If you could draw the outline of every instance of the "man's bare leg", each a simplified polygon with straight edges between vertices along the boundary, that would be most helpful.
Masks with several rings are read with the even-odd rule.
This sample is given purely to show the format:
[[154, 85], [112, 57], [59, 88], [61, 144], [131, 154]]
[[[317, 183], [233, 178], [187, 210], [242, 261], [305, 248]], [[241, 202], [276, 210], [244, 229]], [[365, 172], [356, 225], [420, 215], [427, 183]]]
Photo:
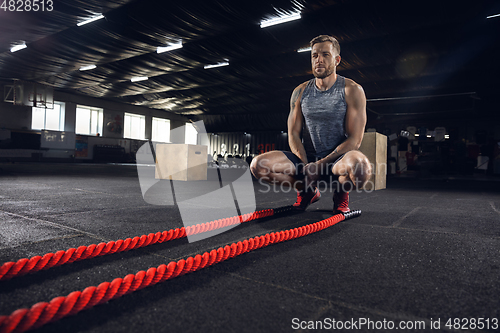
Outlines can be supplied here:
[[372, 170], [371, 165], [367, 157], [359, 151], [349, 151], [333, 166], [332, 170], [333, 174], [339, 176], [339, 183], [344, 190], [348, 192], [355, 189], [362, 189], [363, 187], [370, 178], [372, 174]]
[[355, 189], [362, 189], [366, 182], [371, 178], [372, 172], [371, 164], [365, 155], [358, 151], [350, 151], [343, 156], [332, 168], [333, 173], [338, 176], [339, 185], [337, 189], [334, 190], [333, 201], [334, 199], [334, 213], [340, 212], [345, 213], [350, 211], [348, 206], [349, 202], [349, 192]]
[[250, 169], [253, 175], [258, 179], [270, 183], [293, 187], [299, 191], [303, 189], [303, 182], [299, 180], [295, 177], [297, 171], [295, 166], [282, 151], [272, 151], [257, 156], [251, 161]]
[[295, 164], [281, 151], [273, 151], [259, 155], [252, 160], [250, 167], [251, 172], [257, 179], [274, 184], [278, 184], [282, 187], [293, 187], [297, 192], [297, 202], [293, 205], [294, 209], [304, 211], [308, 205], [320, 199], [321, 195], [317, 188], [315, 188], [311, 191], [307, 191], [307, 188], [304, 183], [303, 177], [297, 176], [297, 169]]

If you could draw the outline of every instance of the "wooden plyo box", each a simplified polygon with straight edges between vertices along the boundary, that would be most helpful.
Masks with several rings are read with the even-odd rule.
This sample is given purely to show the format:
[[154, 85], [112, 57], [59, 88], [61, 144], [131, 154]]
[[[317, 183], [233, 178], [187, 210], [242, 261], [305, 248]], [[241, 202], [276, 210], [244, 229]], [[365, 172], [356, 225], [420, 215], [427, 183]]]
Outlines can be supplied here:
[[359, 149], [362, 153], [366, 155], [372, 165], [372, 172], [373, 174], [370, 180], [365, 186], [364, 188], [369, 191], [373, 190], [386, 189], [387, 161], [387, 136], [374, 132], [366, 132], [364, 136], [362, 143]]
[[156, 144], [156, 156], [155, 179], [166, 179], [186, 181], [197, 180], [207, 180], [207, 146], [200, 145], [180, 144]]

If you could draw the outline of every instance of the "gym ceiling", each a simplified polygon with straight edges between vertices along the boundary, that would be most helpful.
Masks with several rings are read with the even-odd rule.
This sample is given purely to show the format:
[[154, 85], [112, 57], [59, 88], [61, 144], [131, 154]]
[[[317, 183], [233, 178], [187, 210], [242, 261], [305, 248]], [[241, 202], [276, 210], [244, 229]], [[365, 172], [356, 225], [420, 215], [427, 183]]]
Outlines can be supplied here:
[[[285, 129], [291, 92], [298, 84], [312, 78], [309, 52], [296, 52], [307, 46], [311, 39], [320, 34], [334, 35], [340, 41], [342, 61], [337, 73], [362, 84], [368, 99], [369, 126], [378, 126], [391, 122], [407, 122], [413, 124], [439, 122], [450, 118], [464, 120], [497, 117], [496, 102], [500, 53], [500, 17], [486, 18], [500, 13], [500, 3], [496, 1], [411, 1], [327, 0], [320, 1], [266, 0], [241, 1], [237, 0], [175, 1], [149, 0], [99, 0], [52, 1], [53, 11], [10, 11], [8, 2], [0, 0], [3, 4], [0, 14], [0, 83], [9, 85], [14, 80], [37, 82], [61, 91], [162, 110], [167, 114], [183, 115], [193, 120], [204, 120], [208, 132], [225, 132]], [[300, 11], [300, 19], [265, 28], [259, 27], [262, 20]], [[160, 53], [157, 48], [180, 43], [182, 48]], [[76, 24], [102, 13], [105, 18], [80, 26]], [[10, 47], [24, 43], [28, 47], [13, 53]], [[205, 66], [223, 62], [229, 65], [205, 69]], [[146, 81], [131, 82], [134, 77], [148, 77]], [[84, 71], [79, 69], [91, 65], [97, 67]]]

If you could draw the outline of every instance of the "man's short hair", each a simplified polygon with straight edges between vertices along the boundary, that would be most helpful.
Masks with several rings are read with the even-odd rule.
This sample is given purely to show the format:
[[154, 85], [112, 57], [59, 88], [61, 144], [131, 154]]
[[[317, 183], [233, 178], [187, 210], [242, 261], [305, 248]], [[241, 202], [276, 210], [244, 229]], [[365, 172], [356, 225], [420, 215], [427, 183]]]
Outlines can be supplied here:
[[340, 56], [340, 47], [339, 43], [337, 39], [331, 36], [327, 35], [319, 35], [311, 40], [310, 43], [311, 48], [314, 44], [326, 42], [330, 42], [332, 43], [334, 48], [338, 53]]

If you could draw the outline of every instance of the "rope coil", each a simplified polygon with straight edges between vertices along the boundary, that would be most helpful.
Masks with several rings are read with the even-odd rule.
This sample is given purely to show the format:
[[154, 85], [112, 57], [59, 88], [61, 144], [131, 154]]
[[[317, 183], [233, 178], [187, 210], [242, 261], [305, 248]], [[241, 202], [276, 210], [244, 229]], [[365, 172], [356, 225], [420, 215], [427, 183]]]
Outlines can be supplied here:
[[104, 282], [96, 286], [87, 287], [82, 291], [75, 291], [65, 296], [56, 297], [49, 302], [40, 302], [27, 309], [19, 309], [6, 316], [0, 316], [0, 333], [20, 332], [41, 327], [47, 323], [54, 322], [64, 317], [74, 315], [81, 311], [144, 288], [215, 264], [220, 262], [266, 246], [305, 236], [322, 230], [347, 219], [361, 215], [359, 210], [344, 215], [338, 214], [324, 220], [296, 228], [258, 236], [213, 250], [202, 255], [198, 254], [194, 257], [189, 258], [150, 268], [146, 271], [140, 271], [135, 274], [130, 274], [122, 278], [117, 278], [110, 282]]

